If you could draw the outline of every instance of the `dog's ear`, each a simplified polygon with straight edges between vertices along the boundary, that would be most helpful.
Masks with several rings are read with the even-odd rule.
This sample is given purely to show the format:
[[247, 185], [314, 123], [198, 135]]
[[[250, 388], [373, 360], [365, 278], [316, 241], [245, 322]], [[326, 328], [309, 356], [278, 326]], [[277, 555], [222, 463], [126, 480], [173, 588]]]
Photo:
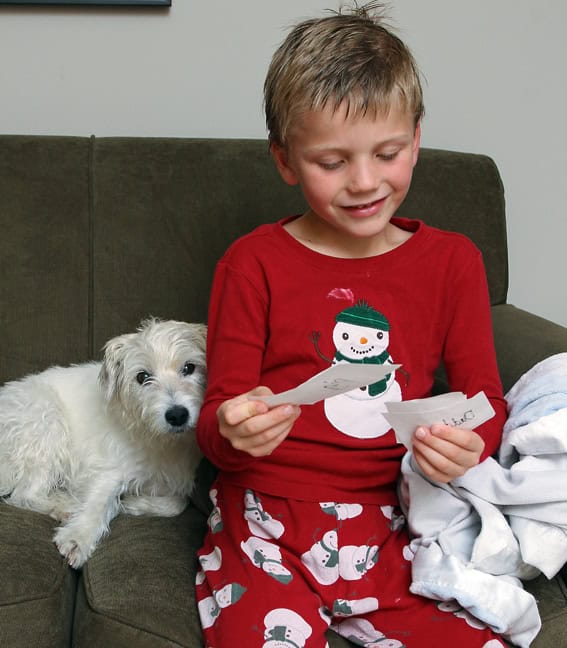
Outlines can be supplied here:
[[109, 401], [120, 391], [120, 386], [124, 376], [123, 371], [124, 360], [129, 343], [137, 334], [125, 334], [120, 336], [113, 338], [107, 342], [103, 349], [104, 354], [102, 364], [99, 375], [99, 382], [104, 392], [106, 400]]
[[207, 329], [207, 325], [199, 323], [192, 324], [196, 333], [197, 338], [196, 342], [198, 346], [201, 351], [206, 352]]

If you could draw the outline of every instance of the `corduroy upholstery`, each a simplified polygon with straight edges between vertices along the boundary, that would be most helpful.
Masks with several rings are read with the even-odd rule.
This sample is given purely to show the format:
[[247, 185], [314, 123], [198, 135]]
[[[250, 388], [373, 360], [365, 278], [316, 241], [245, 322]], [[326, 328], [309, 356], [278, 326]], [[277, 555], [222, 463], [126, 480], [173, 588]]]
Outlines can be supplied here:
[[[235, 238], [258, 225], [304, 209], [300, 192], [282, 183], [270, 158], [266, 141], [252, 140], [0, 136], [0, 383], [55, 364], [63, 365], [100, 357], [100, 349], [111, 336], [132, 330], [147, 315], [205, 322], [212, 271], [220, 255]], [[168, 519], [119, 516], [112, 524], [111, 531], [80, 573], [67, 568], [51, 541], [54, 523], [48, 517], [0, 505], [0, 647], [5, 648], [102, 648], [197, 648], [202, 646], [193, 590], [196, 565], [195, 552], [201, 542], [209, 506], [206, 496], [215, 471], [204, 461], [192, 503], [182, 515]], [[399, 215], [418, 217], [431, 224], [468, 234], [483, 251], [489, 279], [499, 366], [506, 391], [534, 363], [554, 353], [567, 351], [567, 329], [505, 303], [508, 283], [504, 192], [496, 165], [486, 156], [422, 149], [411, 189]], [[527, 586], [537, 594], [545, 626], [533, 646], [567, 648], [567, 603], [562, 579], [539, 579]], [[346, 648], [347, 642], [329, 633], [330, 648]]]

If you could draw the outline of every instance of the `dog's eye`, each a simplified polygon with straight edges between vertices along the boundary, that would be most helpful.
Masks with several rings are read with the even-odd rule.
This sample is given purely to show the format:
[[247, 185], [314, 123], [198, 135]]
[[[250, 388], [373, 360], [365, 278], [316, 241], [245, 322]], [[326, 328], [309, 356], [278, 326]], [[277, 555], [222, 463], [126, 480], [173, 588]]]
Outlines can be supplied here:
[[146, 371], [141, 371], [136, 375], [136, 379], [139, 384], [142, 385], [148, 381], [151, 377], [151, 375]]
[[186, 376], [193, 374], [196, 368], [195, 364], [188, 362], [183, 366], [182, 373], [185, 377]]

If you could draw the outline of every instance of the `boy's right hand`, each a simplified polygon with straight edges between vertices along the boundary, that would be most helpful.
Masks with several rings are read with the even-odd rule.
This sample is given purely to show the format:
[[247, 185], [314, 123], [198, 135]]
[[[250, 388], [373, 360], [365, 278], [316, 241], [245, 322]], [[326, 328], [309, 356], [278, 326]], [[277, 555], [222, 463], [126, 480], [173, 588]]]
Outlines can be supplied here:
[[255, 457], [267, 456], [273, 452], [285, 438], [293, 426], [301, 411], [298, 406], [290, 405], [282, 405], [271, 409], [262, 401], [251, 398], [256, 395], [261, 396], [271, 395], [272, 391], [266, 387], [258, 387], [252, 391], [224, 402], [217, 411], [220, 434], [229, 441], [234, 448], [246, 452]]

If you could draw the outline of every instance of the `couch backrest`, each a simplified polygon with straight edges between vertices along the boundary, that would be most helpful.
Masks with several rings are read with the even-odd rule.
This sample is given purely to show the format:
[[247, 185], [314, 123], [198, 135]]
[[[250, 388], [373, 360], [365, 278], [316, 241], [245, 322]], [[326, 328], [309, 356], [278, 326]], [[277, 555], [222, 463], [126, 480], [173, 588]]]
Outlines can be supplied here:
[[[216, 262], [231, 241], [258, 225], [304, 209], [301, 192], [282, 183], [263, 140], [0, 136], [0, 382], [55, 364], [67, 364], [98, 357], [100, 349], [108, 338], [133, 329], [147, 315], [205, 322], [210, 284]], [[490, 157], [422, 148], [411, 190], [399, 214], [420, 218], [435, 226], [467, 233], [483, 251], [493, 304], [505, 302], [507, 287], [507, 256], [503, 190], [498, 172]]]

